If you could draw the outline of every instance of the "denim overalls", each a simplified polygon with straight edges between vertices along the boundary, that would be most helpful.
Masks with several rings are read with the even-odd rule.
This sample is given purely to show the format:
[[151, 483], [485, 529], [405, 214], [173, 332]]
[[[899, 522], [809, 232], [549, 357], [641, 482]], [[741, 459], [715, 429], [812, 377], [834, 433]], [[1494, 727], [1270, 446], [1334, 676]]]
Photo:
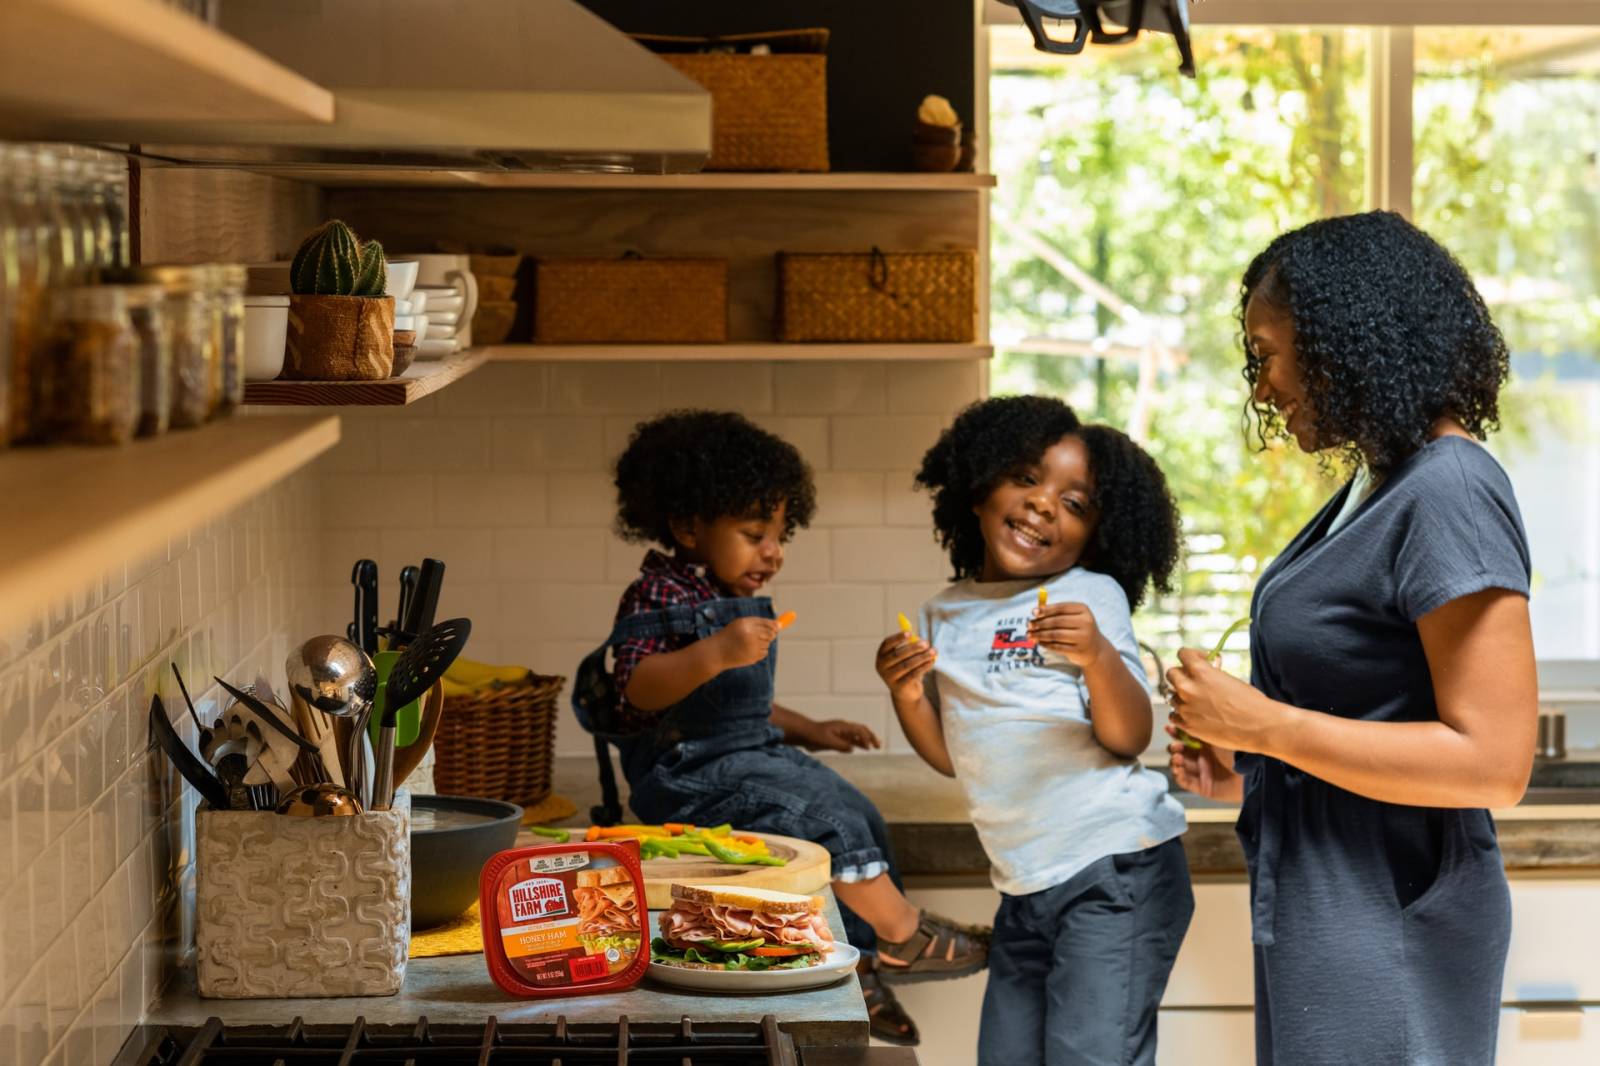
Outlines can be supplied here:
[[[764, 597], [719, 599], [633, 614], [618, 621], [606, 642], [585, 658], [579, 669], [573, 691], [573, 707], [583, 727], [619, 747], [633, 811], [644, 823], [683, 822], [707, 826], [730, 823], [738, 828], [790, 836], [814, 842], [829, 850], [834, 874], [883, 862], [896, 883], [886, 824], [871, 801], [831, 769], [783, 741], [781, 732], [771, 724], [777, 641], [763, 662], [723, 672], [659, 715], [654, 729], [625, 735], [607, 731], [607, 722], [614, 719], [618, 698], [606, 660], [608, 650], [629, 640], [673, 635], [702, 641], [739, 617], [774, 617], [770, 600]], [[876, 944], [870, 926], [841, 906], [849, 942], [865, 951]]]

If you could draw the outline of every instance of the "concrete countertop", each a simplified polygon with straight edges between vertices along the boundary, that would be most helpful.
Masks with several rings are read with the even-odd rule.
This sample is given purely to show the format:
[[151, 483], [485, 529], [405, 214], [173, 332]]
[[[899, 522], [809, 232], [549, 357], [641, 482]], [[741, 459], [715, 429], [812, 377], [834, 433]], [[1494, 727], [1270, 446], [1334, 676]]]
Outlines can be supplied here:
[[[822, 760], [875, 801], [889, 825], [899, 868], [906, 877], [987, 879], [988, 865], [956, 781], [938, 774], [913, 755], [829, 755]], [[1493, 811], [1507, 871], [1573, 870], [1600, 866], [1600, 759], [1578, 758], [1536, 765], [1528, 799], [1516, 807]], [[1188, 814], [1189, 827], [1184, 839], [1192, 871], [1197, 874], [1243, 876], [1246, 864], [1233, 830], [1238, 806], [1212, 802], [1185, 792], [1174, 792]], [[594, 758], [570, 756], [555, 759], [555, 790], [578, 805], [578, 812], [567, 824], [587, 824], [589, 807], [600, 799]]]
[[[395, 996], [294, 999], [200, 999], [195, 990], [192, 970], [185, 971], [150, 1010], [146, 1025], [198, 1026], [214, 1015], [228, 1024], [286, 1025], [298, 1016], [308, 1024], [349, 1023], [359, 1015], [373, 1025], [412, 1024], [425, 1015], [431, 1023], [482, 1023], [491, 1014], [503, 1023], [551, 1022], [559, 1015], [571, 1023], [615, 1023], [622, 1014], [637, 1022], [677, 1022], [686, 1015], [698, 1022], [747, 1021], [771, 1014], [800, 1047], [865, 1047], [868, 1042], [868, 1021], [859, 984], [854, 974], [823, 988], [773, 995], [724, 995], [676, 990], [646, 977], [636, 986], [620, 993], [526, 1000], [509, 997], [490, 980], [482, 954], [410, 960], [402, 991]], [[830, 890], [824, 889], [829, 919], [839, 941], [845, 941], [842, 923]]]

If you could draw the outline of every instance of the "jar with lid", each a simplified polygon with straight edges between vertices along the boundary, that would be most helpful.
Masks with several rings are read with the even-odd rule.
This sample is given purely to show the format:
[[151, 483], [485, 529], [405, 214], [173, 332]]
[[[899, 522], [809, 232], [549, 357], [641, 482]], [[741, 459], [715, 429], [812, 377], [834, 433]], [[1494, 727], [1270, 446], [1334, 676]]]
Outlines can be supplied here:
[[108, 278], [115, 281], [158, 285], [164, 293], [163, 307], [171, 348], [169, 379], [169, 425], [173, 428], [192, 428], [203, 424], [209, 418], [213, 404], [213, 385], [220, 389], [220, 318], [214, 321], [208, 266], [150, 264], [107, 273]]
[[214, 299], [220, 311], [221, 337], [218, 351], [221, 374], [221, 384], [219, 408], [221, 412], [231, 411], [243, 402], [245, 386], [244, 359], [245, 329], [245, 291], [248, 279], [248, 268], [237, 264], [217, 264], [213, 266]]
[[173, 351], [171, 322], [164, 290], [158, 285], [131, 285], [123, 287], [127, 295], [130, 319], [139, 342], [140, 398], [136, 435], [142, 437], [159, 435], [167, 430], [170, 420], [172, 397], [172, 373]]
[[66, 287], [50, 293], [51, 321], [48, 347], [50, 374], [44, 383], [47, 434], [55, 439], [92, 444], [115, 444], [130, 441], [138, 424], [140, 404], [139, 340], [130, 318], [128, 292], [118, 285]]

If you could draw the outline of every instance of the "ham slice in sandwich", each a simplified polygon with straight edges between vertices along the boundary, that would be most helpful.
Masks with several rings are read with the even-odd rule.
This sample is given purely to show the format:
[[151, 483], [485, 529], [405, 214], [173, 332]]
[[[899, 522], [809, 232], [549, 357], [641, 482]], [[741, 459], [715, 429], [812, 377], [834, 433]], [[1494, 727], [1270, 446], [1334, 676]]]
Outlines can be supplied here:
[[657, 951], [656, 961], [670, 964], [742, 969], [815, 965], [833, 949], [834, 937], [823, 911], [823, 898], [762, 889], [673, 884], [671, 908], [660, 918], [660, 938], [669, 950]]

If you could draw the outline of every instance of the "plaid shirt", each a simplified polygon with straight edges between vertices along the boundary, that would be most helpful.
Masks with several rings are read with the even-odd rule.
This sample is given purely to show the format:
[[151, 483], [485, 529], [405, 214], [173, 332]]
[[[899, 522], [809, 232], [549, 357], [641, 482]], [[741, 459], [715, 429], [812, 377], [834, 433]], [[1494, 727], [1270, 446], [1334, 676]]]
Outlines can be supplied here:
[[[675, 606], [696, 606], [721, 595], [708, 576], [706, 567], [675, 559], [655, 550], [649, 550], [641, 564], [640, 575], [625, 591], [619, 604], [615, 620], [639, 613]], [[639, 662], [649, 655], [679, 650], [695, 641], [690, 636], [663, 636], [626, 641], [614, 649], [614, 675], [618, 694], [620, 718], [627, 727], [642, 727], [654, 722], [655, 715], [632, 706], [622, 694]]]

